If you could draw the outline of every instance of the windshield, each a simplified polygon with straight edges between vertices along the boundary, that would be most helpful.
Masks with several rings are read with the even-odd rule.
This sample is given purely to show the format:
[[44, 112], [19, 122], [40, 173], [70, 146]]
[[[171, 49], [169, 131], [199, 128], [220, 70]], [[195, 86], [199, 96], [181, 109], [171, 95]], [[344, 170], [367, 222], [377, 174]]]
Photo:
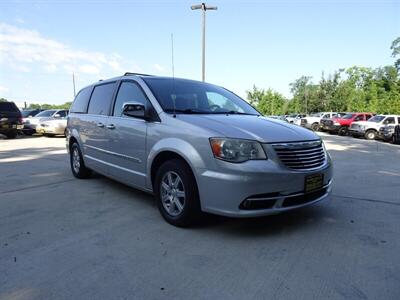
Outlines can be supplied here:
[[36, 115], [36, 117], [49, 117], [53, 115], [56, 111], [57, 110], [48, 110], [44, 111]]
[[385, 117], [386, 116], [375, 116], [371, 118], [367, 121], [370, 122], [374, 122], [378, 123], [382, 121]]
[[22, 117], [26, 117], [32, 114], [33, 111], [31, 110], [25, 110], [21, 111], [21, 113]]
[[343, 116], [342, 119], [352, 119], [355, 114], [347, 114]]
[[260, 115], [256, 110], [241, 98], [223, 88], [206, 83], [199, 82], [188, 80], [168, 78], [143, 78], [155, 96], [157, 100], [165, 112], [170, 113], [203, 114], [237, 114]]

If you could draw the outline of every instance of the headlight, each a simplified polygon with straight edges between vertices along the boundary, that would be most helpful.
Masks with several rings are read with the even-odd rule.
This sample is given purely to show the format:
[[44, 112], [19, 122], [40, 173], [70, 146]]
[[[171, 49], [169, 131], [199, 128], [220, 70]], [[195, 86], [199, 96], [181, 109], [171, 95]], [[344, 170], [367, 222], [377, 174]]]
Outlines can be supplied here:
[[214, 138], [210, 138], [210, 143], [214, 156], [218, 159], [236, 163], [244, 162], [250, 160], [255, 160], [268, 159], [260, 143], [255, 141], [246, 140], [238, 139]]
[[334, 122], [335, 127], [336, 126], [340, 126], [340, 123], [336, 122]]

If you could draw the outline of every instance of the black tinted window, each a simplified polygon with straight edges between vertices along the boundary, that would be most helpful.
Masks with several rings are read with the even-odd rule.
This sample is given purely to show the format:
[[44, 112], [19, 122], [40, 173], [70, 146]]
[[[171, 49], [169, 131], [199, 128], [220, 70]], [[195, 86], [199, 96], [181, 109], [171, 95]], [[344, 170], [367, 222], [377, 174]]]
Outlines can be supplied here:
[[66, 117], [68, 115], [67, 111], [63, 110], [64, 111], [60, 111], [57, 113], [61, 116], [59, 117]]
[[71, 108], [71, 112], [80, 113], [86, 113], [89, 100], [91, 91], [93, 89], [90, 87], [88, 87], [81, 90], [76, 97], [73, 103]]
[[393, 117], [389, 117], [383, 122], [386, 124], [395, 124], [395, 118]]
[[110, 83], [101, 85], [95, 87], [90, 100], [89, 104], [88, 113], [90, 114], [107, 115], [109, 111], [110, 106], [112, 99], [113, 94], [115, 85], [115, 83]]
[[124, 103], [140, 103], [144, 105], [146, 105], [147, 100], [146, 97], [138, 85], [132, 82], [122, 82], [122, 83], [118, 91], [114, 107], [114, 111], [113, 115], [118, 117], [122, 116], [122, 112]]
[[11, 112], [18, 112], [19, 110], [16, 105], [12, 102], [0, 102], [0, 111]]

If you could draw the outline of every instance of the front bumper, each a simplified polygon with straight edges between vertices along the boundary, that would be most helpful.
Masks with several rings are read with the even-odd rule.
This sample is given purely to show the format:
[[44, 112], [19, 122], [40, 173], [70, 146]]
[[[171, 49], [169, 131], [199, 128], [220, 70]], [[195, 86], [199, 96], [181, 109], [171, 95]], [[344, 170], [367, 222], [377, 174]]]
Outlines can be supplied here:
[[323, 130], [331, 132], [338, 132], [340, 128], [340, 125], [331, 125], [321, 124], [320, 122], [320, 126]]
[[393, 133], [385, 133], [379, 132], [377, 136], [377, 140], [378, 139], [385, 141], [390, 141], [392, 139], [393, 135]]
[[348, 132], [349, 132], [350, 135], [359, 137], [364, 136], [365, 132], [364, 130], [359, 130], [350, 128]]
[[[323, 168], [311, 171], [294, 171], [283, 167], [272, 160], [260, 161], [251, 161], [241, 164], [230, 164], [230, 170], [225, 168], [223, 172], [204, 170], [197, 176], [202, 208], [203, 211], [225, 216], [236, 217], [253, 217], [270, 215], [302, 207], [313, 204], [327, 198], [331, 192], [333, 171], [329, 156], [326, 164]], [[319, 190], [306, 194], [304, 191], [306, 175], [317, 174], [318, 173], [324, 174], [323, 187]], [[257, 202], [255, 206], [249, 208], [243, 207], [243, 203], [247, 200]], [[268, 206], [260, 205], [257, 208], [258, 201], [268, 202]], [[229, 164], [225, 162], [217, 162], [223, 165]]]

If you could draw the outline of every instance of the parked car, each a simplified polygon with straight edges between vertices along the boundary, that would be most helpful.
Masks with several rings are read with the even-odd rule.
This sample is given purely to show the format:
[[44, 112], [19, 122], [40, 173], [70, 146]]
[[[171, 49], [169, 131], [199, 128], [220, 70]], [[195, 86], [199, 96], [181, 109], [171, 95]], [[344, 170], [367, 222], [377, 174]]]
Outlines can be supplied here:
[[134, 187], [154, 194], [161, 214], [169, 223], [179, 226], [189, 226], [204, 212], [237, 217], [252, 217], [273, 214], [312, 204], [326, 198], [331, 190], [332, 174], [332, 162], [319, 136], [308, 130], [276, 120], [264, 117], [245, 101], [226, 89], [207, 83], [175, 78], [128, 74], [124, 76], [98, 82], [81, 90], [73, 102], [68, 120], [67, 148], [70, 154], [70, 162], [73, 175], [78, 178], [87, 178], [92, 170]]
[[20, 111], [14, 102], [0, 102], [0, 134], [4, 135], [8, 138], [14, 138], [17, 136], [18, 132], [22, 127], [22, 116]]
[[363, 121], [353, 122], [349, 128], [349, 132], [352, 136], [357, 137], [364, 137], [367, 139], [371, 140], [375, 139], [378, 135], [379, 129], [383, 126], [391, 124], [394, 125], [399, 125], [399, 115], [376, 115], [367, 121]]
[[25, 122], [27, 118], [31, 118], [36, 116], [38, 114], [44, 110], [38, 109], [29, 109], [27, 110], [22, 110], [21, 113], [23, 120], [23, 122]]
[[36, 127], [36, 132], [41, 134], [45, 136], [49, 136], [62, 135], [66, 136], [67, 118], [65, 117], [66, 118], [61, 118], [44, 121], [39, 123]]
[[28, 135], [33, 135], [36, 131], [36, 126], [41, 122], [47, 121], [48, 120], [64, 118], [68, 116], [68, 110], [63, 110], [52, 109], [50, 110], [46, 110], [39, 113], [33, 117], [27, 119], [26, 118], [24, 123], [23, 132]]
[[366, 121], [370, 119], [374, 115], [371, 113], [348, 113], [343, 116], [337, 116], [331, 119], [322, 119], [320, 125], [321, 128], [325, 131], [327, 131], [331, 133], [337, 133], [340, 135], [346, 135], [350, 126], [353, 122], [362, 121]]
[[287, 122], [292, 123], [293, 123], [297, 120], [301, 120], [299, 119], [307, 117], [306, 116], [306, 114], [293, 114], [289, 115], [286, 119], [287, 119]]
[[264, 116], [266, 117], [274, 119], [283, 121], [288, 122], [286, 118], [284, 117], [286, 116], [279, 116], [272, 115], [268, 116]]
[[395, 124], [390, 124], [382, 126], [379, 129], [378, 134], [376, 138], [381, 140], [386, 141], [394, 142], [395, 138], [394, 134], [395, 132], [395, 127], [398, 125], [400, 125], [400, 117], [397, 117], [397, 125]]
[[321, 112], [319, 113], [311, 114], [311, 115], [307, 117], [301, 118], [300, 125], [303, 127], [311, 129], [314, 131], [318, 131], [320, 127], [320, 121], [323, 119], [327, 119], [332, 118], [338, 115], [338, 112]]

